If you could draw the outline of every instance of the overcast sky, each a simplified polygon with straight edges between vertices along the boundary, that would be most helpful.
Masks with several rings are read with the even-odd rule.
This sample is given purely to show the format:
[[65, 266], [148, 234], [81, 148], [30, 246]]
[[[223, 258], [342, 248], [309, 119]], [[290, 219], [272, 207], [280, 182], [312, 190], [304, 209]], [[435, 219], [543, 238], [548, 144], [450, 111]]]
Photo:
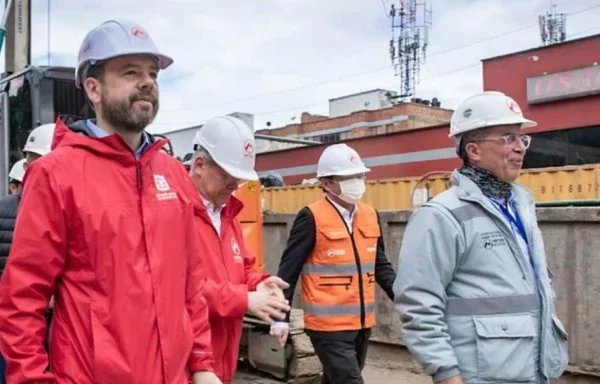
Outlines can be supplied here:
[[[255, 129], [265, 128], [267, 120], [275, 127], [288, 124], [303, 111], [328, 115], [328, 99], [376, 88], [398, 90], [399, 82], [394, 75], [389, 56], [390, 22], [384, 9], [400, 0], [255, 0], [245, 1], [167, 0], [50, 0], [50, 34], [48, 39], [48, 0], [32, 0], [32, 60], [34, 65], [48, 65], [48, 45], [51, 65], [74, 66], [80, 43], [89, 29], [110, 18], [128, 18], [142, 23], [161, 50], [175, 58], [175, 64], [159, 75], [162, 108], [149, 131], [159, 133], [196, 125], [215, 115], [237, 111], [255, 114]], [[452, 108], [463, 98], [482, 89], [481, 59], [541, 45], [536, 17], [550, 9], [550, 0], [430, 0], [433, 21], [427, 59], [421, 70], [421, 81], [417, 88], [417, 96], [424, 98], [439, 97], [443, 107]], [[568, 13], [567, 26], [568, 39], [600, 33], [600, 0], [558, 0], [558, 11]]]

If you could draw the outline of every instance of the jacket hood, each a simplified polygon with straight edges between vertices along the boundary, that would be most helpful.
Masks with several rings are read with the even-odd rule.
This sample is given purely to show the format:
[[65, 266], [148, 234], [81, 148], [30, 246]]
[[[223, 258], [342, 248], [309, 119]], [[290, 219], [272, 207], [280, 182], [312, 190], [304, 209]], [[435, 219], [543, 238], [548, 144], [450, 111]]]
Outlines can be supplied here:
[[[79, 120], [68, 127], [62, 120], [57, 119], [52, 146], [52, 150], [64, 147], [80, 148], [93, 153], [98, 156], [105, 157], [121, 163], [135, 163], [135, 158], [134, 153], [120, 135], [114, 134], [101, 138], [96, 138], [94, 134], [87, 125], [85, 120]], [[148, 134], [151, 145], [147, 152], [155, 152], [161, 148], [166, 144], [167, 140], [165, 139], [156, 140], [152, 135]]]

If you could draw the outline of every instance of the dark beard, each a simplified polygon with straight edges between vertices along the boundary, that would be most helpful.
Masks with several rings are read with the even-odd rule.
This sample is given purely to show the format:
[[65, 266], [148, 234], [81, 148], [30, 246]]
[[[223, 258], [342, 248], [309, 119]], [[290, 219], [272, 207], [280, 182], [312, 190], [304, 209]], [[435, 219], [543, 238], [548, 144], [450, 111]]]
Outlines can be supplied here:
[[[131, 96], [126, 100], [111, 100], [105, 92], [102, 92], [101, 98], [102, 112], [103, 117], [109, 124], [117, 129], [127, 132], [138, 133], [143, 131], [154, 119], [158, 111], [159, 105], [158, 99], [149, 93], [145, 92], [141, 92]], [[140, 99], [145, 99], [152, 102], [152, 109], [144, 110], [138, 113], [134, 112], [133, 103]]]

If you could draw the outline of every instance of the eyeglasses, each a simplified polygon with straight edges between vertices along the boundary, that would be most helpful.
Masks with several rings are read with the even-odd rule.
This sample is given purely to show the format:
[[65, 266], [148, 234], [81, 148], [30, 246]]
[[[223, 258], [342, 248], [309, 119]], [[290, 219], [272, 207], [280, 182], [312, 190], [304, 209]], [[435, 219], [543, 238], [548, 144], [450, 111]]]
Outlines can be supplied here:
[[528, 149], [531, 143], [532, 137], [529, 135], [525, 135], [507, 134], [502, 136], [496, 137], [491, 137], [483, 138], [472, 140], [473, 142], [482, 141], [503, 141], [504, 145], [511, 146], [515, 144], [519, 139], [526, 149]]

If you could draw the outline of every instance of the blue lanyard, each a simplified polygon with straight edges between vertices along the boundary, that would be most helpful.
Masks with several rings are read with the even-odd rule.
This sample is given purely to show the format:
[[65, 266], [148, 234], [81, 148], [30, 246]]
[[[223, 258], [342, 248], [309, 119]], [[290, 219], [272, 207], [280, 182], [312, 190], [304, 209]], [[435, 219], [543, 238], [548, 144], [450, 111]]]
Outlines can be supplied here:
[[515, 206], [514, 208], [515, 212], [515, 217], [510, 212], [510, 210], [505, 207], [492, 199], [490, 199], [502, 212], [507, 219], [516, 227], [520, 235], [527, 244], [528, 242], [526, 232], [522, 221]]

